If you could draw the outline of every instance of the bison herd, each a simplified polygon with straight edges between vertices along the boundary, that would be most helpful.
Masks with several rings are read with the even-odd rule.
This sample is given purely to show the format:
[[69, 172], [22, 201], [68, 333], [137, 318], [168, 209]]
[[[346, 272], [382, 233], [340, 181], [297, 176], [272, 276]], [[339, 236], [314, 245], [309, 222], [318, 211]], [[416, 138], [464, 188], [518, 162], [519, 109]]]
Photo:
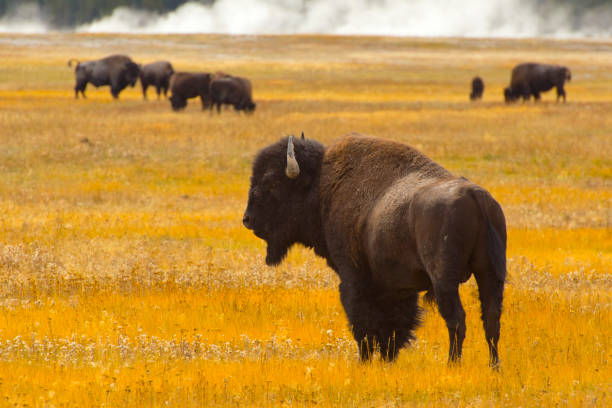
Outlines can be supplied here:
[[[172, 109], [176, 111], [186, 108], [188, 99], [200, 97], [203, 110], [216, 108], [219, 114], [223, 105], [233, 106], [236, 111], [253, 112], [256, 106], [252, 99], [252, 85], [248, 79], [220, 72], [210, 73], [175, 72], [169, 61], [158, 61], [144, 65], [136, 64], [126, 55], [112, 55], [101, 59], [83, 62], [73, 59], [68, 60], [69, 68], [75, 61], [75, 99], [80, 95], [84, 98], [87, 84], [91, 83], [96, 87], [110, 85], [113, 98], [117, 99], [120, 92], [128, 86], [134, 87], [139, 78], [142, 86], [143, 98], [147, 100], [147, 88], [154, 85], [159, 100], [162, 92], [165, 98], [169, 88], [171, 92], [170, 100]], [[566, 93], [564, 89], [564, 83], [571, 80], [571, 71], [565, 66], [534, 63], [523, 63], [514, 67], [511, 73], [510, 85], [503, 90], [504, 99], [507, 103], [514, 102], [521, 98], [526, 102], [533, 96], [535, 101], [540, 101], [540, 93], [556, 87], [558, 102], [561, 97], [566, 102]], [[477, 75], [471, 82], [470, 101], [482, 100], [485, 87], [483, 79]]]
[[149, 86], [154, 86], [159, 100], [163, 92], [165, 98], [169, 89], [171, 93], [169, 99], [173, 110], [177, 111], [187, 107], [187, 99], [200, 97], [203, 109], [210, 109], [217, 108], [217, 112], [221, 113], [221, 106], [228, 105], [233, 106], [236, 111], [253, 112], [256, 106], [252, 99], [252, 86], [250, 81], [246, 78], [235, 76], [220, 72], [210, 73], [175, 72], [171, 63], [167, 61], [158, 61], [144, 65], [137, 64], [126, 55], [112, 55], [101, 59], [83, 62], [73, 59], [67, 61], [70, 68], [75, 61], [75, 98], [79, 98], [79, 92], [84, 99], [86, 86], [89, 82], [96, 87], [110, 85], [112, 98], [118, 99], [120, 92], [128, 86], [134, 87], [139, 78], [142, 86], [143, 99], [147, 100], [147, 90]]

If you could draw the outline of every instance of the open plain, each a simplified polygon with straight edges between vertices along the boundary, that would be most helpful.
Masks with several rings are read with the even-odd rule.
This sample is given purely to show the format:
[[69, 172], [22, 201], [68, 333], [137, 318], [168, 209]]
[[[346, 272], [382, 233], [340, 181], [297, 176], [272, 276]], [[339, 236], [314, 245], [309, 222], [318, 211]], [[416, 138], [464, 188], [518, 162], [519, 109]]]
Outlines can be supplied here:
[[[390, 406], [456, 407], [611, 406], [612, 396], [612, 41], [545, 40], [435, 39], [314, 36], [141, 36], [51, 34], [38, 36], [0, 35], [0, 406], [80, 407], [91, 406]], [[461, 288], [468, 329], [461, 366], [447, 366], [447, 330], [435, 307], [425, 306], [424, 322], [413, 345], [403, 350], [395, 364], [361, 364], [341, 306], [334, 273], [309, 250], [295, 247], [282, 265], [273, 269], [264, 264], [265, 244], [242, 226], [252, 159], [259, 149], [287, 134], [304, 134], [325, 143], [351, 131], [398, 140], [413, 145], [457, 175], [463, 175], [488, 189], [504, 208], [509, 229], [508, 270], [500, 344], [501, 371], [490, 371], [474, 278]], [[73, 99], [74, 74], [66, 65], [69, 58], [94, 59], [121, 52], [141, 63], [169, 59], [177, 71], [223, 71], [251, 78], [257, 109], [253, 115], [202, 112], [199, 101], [192, 99], [184, 112], [172, 112], [167, 100], [143, 101], [139, 87], [126, 89], [115, 102], [107, 88], [87, 87], [88, 100]], [[555, 104], [554, 90], [544, 94], [542, 103], [504, 104], [502, 94], [513, 66], [524, 60], [568, 65], [573, 80], [566, 84], [567, 103]], [[469, 83], [476, 74], [485, 81], [484, 101], [469, 103]]]

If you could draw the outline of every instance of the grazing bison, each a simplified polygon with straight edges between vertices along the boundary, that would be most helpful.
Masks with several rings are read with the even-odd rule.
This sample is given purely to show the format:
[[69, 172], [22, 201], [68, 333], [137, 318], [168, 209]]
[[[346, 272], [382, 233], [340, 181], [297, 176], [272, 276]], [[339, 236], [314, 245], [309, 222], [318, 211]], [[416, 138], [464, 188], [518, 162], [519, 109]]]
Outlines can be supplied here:
[[506, 266], [506, 226], [502, 209], [486, 190], [462, 177], [457, 177], [415, 149], [397, 142], [350, 134], [325, 147], [313, 140], [285, 138], [261, 150], [254, 160], [247, 207], [243, 219], [244, 225], [267, 243], [266, 264], [275, 266], [282, 261], [293, 244], [298, 243], [314, 249], [315, 253], [324, 258], [340, 278], [340, 299], [346, 313], [363, 360], [369, 360], [376, 349], [380, 350], [382, 359], [393, 360], [401, 347], [414, 338], [413, 332], [420, 320], [421, 310], [418, 305], [418, 292], [427, 290], [432, 292], [449, 332], [449, 363], [460, 360], [466, 328], [465, 315], [457, 288], [473, 274], [479, 289], [483, 323], [492, 367], [498, 364], [498, 344]]
[[147, 100], [147, 89], [149, 85], [155, 86], [158, 99], [159, 99], [162, 91], [166, 98], [168, 92], [170, 78], [174, 72], [173, 68], [170, 62], [166, 61], [157, 61], [140, 67], [140, 79], [142, 87], [143, 99]]
[[251, 83], [248, 79], [240, 77], [225, 75], [219, 75], [211, 81], [210, 90], [212, 105], [216, 105], [218, 114], [220, 113], [222, 104], [228, 104], [233, 106], [236, 111], [244, 110], [247, 113], [251, 113], [255, 110], [256, 105], [252, 100], [252, 88]]
[[211, 75], [210, 73], [200, 73], [178, 72], [172, 75], [170, 82], [171, 95], [170, 98], [172, 108], [176, 111], [183, 109], [187, 106], [187, 99], [191, 98], [200, 97], [202, 105], [202, 109], [206, 109], [210, 103], [209, 91]]
[[131, 60], [128, 56], [122, 55], [112, 55], [99, 60], [80, 62], [75, 59], [69, 59], [68, 64], [69, 68], [74, 60], [76, 62], [75, 73], [76, 81], [75, 88], [75, 98], [78, 98], [78, 93], [81, 92], [82, 97], [85, 98], [85, 90], [88, 83], [92, 83], [96, 87], [110, 85], [113, 98], [117, 99], [121, 91], [129, 85], [133, 87], [138, 79], [139, 75], [139, 66]]
[[484, 83], [482, 79], [477, 76], [473, 78], [472, 83], [472, 91], [470, 94], [470, 100], [473, 101], [480, 99], [482, 99], [482, 97], [484, 90]]
[[522, 97], [525, 102], [533, 95], [535, 101], [540, 101], [540, 92], [545, 92], [556, 86], [557, 92], [557, 103], [562, 96], [564, 103], [566, 100], [566, 94], [564, 88], [564, 83], [571, 80], [571, 72], [567, 67], [556, 65], [552, 65], [532, 63], [522, 63], [513, 68], [511, 78], [510, 86], [504, 89], [504, 97], [506, 102], [512, 102]]

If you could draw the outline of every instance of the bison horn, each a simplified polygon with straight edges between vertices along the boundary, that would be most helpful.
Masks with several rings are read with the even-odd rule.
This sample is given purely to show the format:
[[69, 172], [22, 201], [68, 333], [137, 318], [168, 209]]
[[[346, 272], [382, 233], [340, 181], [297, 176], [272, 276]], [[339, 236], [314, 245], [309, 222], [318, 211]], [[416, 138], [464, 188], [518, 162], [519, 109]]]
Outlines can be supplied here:
[[294, 153], [293, 137], [291, 134], [288, 138], [287, 153], [287, 164], [285, 172], [288, 178], [295, 179], [300, 174], [300, 169]]

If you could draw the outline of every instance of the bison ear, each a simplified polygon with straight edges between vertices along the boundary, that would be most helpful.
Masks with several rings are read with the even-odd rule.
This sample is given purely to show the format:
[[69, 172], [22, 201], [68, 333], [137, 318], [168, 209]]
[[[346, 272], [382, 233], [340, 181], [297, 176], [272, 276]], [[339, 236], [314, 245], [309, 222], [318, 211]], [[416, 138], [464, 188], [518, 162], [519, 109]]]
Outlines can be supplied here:
[[304, 138], [305, 140], [304, 133], [302, 130], [301, 136], [301, 140], [304, 140]]
[[287, 151], [287, 163], [285, 173], [290, 179], [294, 179], [298, 177], [300, 170], [298, 163], [295, 157], [293, 141], [293, 137], [291, 134], [288, 138]]

